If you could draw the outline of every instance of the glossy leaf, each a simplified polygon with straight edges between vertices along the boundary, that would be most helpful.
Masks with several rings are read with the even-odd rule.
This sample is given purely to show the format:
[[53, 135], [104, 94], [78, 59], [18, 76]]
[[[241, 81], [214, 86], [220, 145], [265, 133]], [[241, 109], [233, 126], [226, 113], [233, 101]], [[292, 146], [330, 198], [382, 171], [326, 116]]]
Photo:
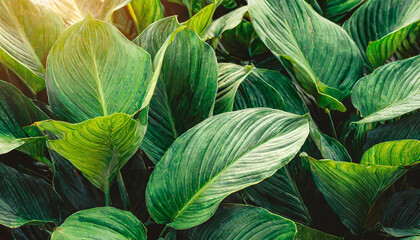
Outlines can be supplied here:
[[53, 233], [51, 237], [52, 240], [68, 240], [91, 239], [116, 240], [124, 240], [128, 239], [137, 240], [146, 240], [146, 230], [143, 225], [132, 213], [114, 208], [110, 207], [98, 207], [93, 209], [83, 210], [75, 213], [66, 219], [64, 223], [59, 226]]
[[70, 161], [76, 167], [97, 187], [105, 193], [109, 192], [109, 185], [118, 172], [122, 167], [134, 154], [140, 145], [146, 130], [147, 119], [141, 115], [139, 120], [132, 119], [129, 115], [117, 113], [106, 117], [100, 117], [77, 124], [72, 124], [64, 122], [49, 120], [36, 123], [42, 130], [50, 131], [58, 137], [58, 140], [48, 140], [48, 147]]
[[[416, 0], [398, 1], [400, 0], [371, 0], [362, 5], [343, 26], [358, 46], [364, 59], [365, 65], [368, 69], [375, 68], [383, 64], [394, 54], [411, 32], [416, 31], [416, 27], [420, 24], [420, 17], [418, 13], [420, 10], [420, 2]], [[406, 46], [406, 48], [412, 48], [416, 46]]]
[[360, 78], [362, 71], [362, 58], [357, 47], [344, 30], [338, 26], [320, 16], [307, 4], [302, 0], [249, 0], [249, 9], [255, 29], [261, 39], [271, 51], [285, 66], [302, 88], [308, 93], [315, 97], [318, 106], [333, 110], [345, 111], [346, 109], [340, 101], [349, 94], [355, 82]]
[[61, 211], [59, 205], [60, 203], [59, 198], [52, 187], [43, 180], [20, 172], [12, 168], [0, 163], [0, 224], [12, 228], [20, 227], [26, 224], [41, 224], [49, 222], [59, 223], [61, 220]]
[[47, 56], [51, 48], [66, 26], [59, 17], [46, 9], [45, 7], [36, 5], [29, 0], [5, 0], [0, 2], [0, 14], [2, 17], [0, 21], [0, 61], [4, 63], [10, 69], [19, 76], [19, 77], [28, 87], [31, 91], [35, 94], [45, 88], [44, 73]]
[[393, 141], [381, 143], [374, 146], [364, 153], [360, 163], [364, 165], [374, 165], [397, 166], [410, 166], [414, 164], [420, 163], [420, 140], [401, 140], [399, 141]]
[[240, 24], [244, 16], [248, 10], [248, 6], [243, 6], [229, 13], [224, 15], [211, 23], [211, 24], [205, 33], [204, 38], [219, 38], [225, 31], [233, 29]]
[[35, 105], [30, 99], [26, 97], [16, 88], [12, 85], [0, 80], [0, 154], [4, 154], [16, 149], [25, 153], [37, 159], [47, 163], [49, 161], [44, 158], [45, 144], [46, 139], [41, 135], [32, 137], [25, 131], [24, 127], [32, 124], [36, 121], [47, 119], [47, 116], [39, 109]]
[[189, 228], [202, 223], [211, 217], [222, 200], [230, 194], [248, 186], [255, 184], [272, 175], [291, 160], [303, 144], [309, 132], [308, 125], [306, 118], [274, 109], [261, 108], [259, 109], [250, 109], [221, 114], [206, 120], [191, 129], [175, 141], [159, 162], [150, 177], [146, 192], [147, 206], [152, 217], [158, 223], [165, 223], [172, 227], [179, 229]]
[[420, 56], [391, 63], [377, 69], [371, 74], [358, 81], [353, 90], [352, 97], [352, 103], [360, 112], [364, 118], [356, 123], [368, 123], [389, 120], [400, 116], [420, 108]]
[[163, 13], [162, 6], [160, 0], [132, 0], [128, 5], [129, 10], [134, 20], [135, 25], [136, 23], [137, 32], [140, 33], [145, 29], [151, 24], [163, 18]]
[[363, 225], [371, 205], [376, 198], [407, 171], [398, 167], [382, 165], [373, 165], [368, 167], [354, 163], [342, 162], [338, 162], [331, 160], [317, 160], [307, 157], [311, 166], [315, 182], [334, 212], [338, 214], [345, 226], [347, 226], [352, 233], [357, 234], [363, 230]]

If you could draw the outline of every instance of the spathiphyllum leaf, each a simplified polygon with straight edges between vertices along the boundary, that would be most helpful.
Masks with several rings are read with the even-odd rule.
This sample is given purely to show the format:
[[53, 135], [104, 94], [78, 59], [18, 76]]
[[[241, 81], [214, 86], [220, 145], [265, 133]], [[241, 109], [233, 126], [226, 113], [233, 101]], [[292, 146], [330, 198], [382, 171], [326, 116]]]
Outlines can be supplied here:
[[24, 127], [32, 124], [36, 121], [44, 120], [48, 117], [39, 109], [35, 105], [30, 99], [26, 97], [16, 88], [12, 85], [3, 81], [0, 81], [0, 154], [7, 153], [15, 149], [24, 152], [41, 161], [48, 162], [44, 157], [45, 144], [46, 138], [40, 134], [39, 136], [30, 135], [25, 131]]
[[272, 175], [280, 168], [287, 164], [300, 149], [309, 133], [308, 120], [304, 117], [277, 110], [265, 108], [256, 108], [221, 114], [206, 120], [189, 130], [174, 142], [156, 166], [149, 180], [146, 192], [146, 198], [149, 212], [156, 222], [163, 223], [178, 229], [186, 229], [203, 223], [213, 215], [221, 201], [229, 194], [259, 182]]
[[322, 14], [325, 18], [330, 19], [330, 20], [335, 22], [339, 21], [345, 17], [353, 10], [365, 2], [364, 0], [317, 0], [317, 1], [321, 6], [322, 10]]
[[[213, 15], [217, 7], [217, 3], [213, 3], [200, 10], [200, 11], [187, 21], [184, 24], [189, 27], [193, 29], [199, 36], [202, 36], [211, 23]], [[218, 0], [221, 1], [223, 0]]]
[[310, 228], [297, 224], [290, 220], [274, 214], [262, 208], [247, 205], [233, 204], [223, 204], [211, 219], [205, 223], [195, 228], [191, 232], [191, 239], [196, 239], [209, 240], [213, 239], [236, 240], [248, 239], [253, 240], [265, 239], [270, 240], [278, 239], [290, 240], [294, 239], [299, 240], [328, 240], [343, 239], [330, 235], [326, 234]]
[[[398, 48], [403, 47], [405, 52], [413, 50], [411, 57], [420, 53], [415, 50], [418, 43], [405, 42], [406, 38], [414, 33], [418, 32], [420, 23], [420, 16], [418, 13], [420, 10], [420, 2], [417, 0], [407, 0], [403, 1], [397, 0], [371, 0], [362, 5], [343, 26], [356, 43], [361, 51], [364, 59], [365, 65], [368, 69], [375, 68], [384, 64], [386, 60], [390, 58], [392, 54], [398, 53]], [[405, 46], [400, 45], [405, 44]]]
[[355, 86], [352, 93], [352, 103], [360, 112], [364, 118], [356, 123], [366, 123], [382, 121], [393, 119], [420, 108], [420, 55], [412, 58], [399, 61], [388, 64], [377, 69], [371, 74], [359, 80]]
[[128, 7], [135, 23], [138, 33], [140, 33], [151, 24], [163, 18], [163, 13], [162, 6], [160, 0], [132, 0], [128, 5]]
[[52, 240], [68, 240], [91, 239], [116, 240], [125, 240], [129, 239], [136, 240], [146, 240], [146, 230], [142, 223], [130, 212], [121, 210], [111, 207], [98, 207], [95, 208], [79, 211], [67, 218], [63, 224], [56, 228], [51, 237]]
[[54, 46], [48, 59], [47, 72], [47, 87], [50, 104], [55, 114], [59, 117], [69, 122], [81, 122], [85, 120], [101, 116], [106, 116], [116, 112], [121, 113], [133, 114], [148, 104], [148, 95], [156, 84], [152, 77], [152, 62], [149, 54], [128, 40], [113, 26], [88, 16], [87, 19], [71, 26], [63, 33]]
[[373, 201], [384, 191], [402, 176], [407, 171], [398, 166], [382, 165], [375, 165], [367, 166], [346, 162], [339, 162], [331, 160], [317, 160], [307, 157], [311, 166], [315, 182], [318, 187], [333, 210], [341, 219], [343, 223], [352, 233], [357, 234], [363, 230], [363, 225]]
[[28, 87], [35, 94], [45, 88], [44, 73], [47, 56], [51, 48], [62, 32], [65, 26], [60, 17], [49, 11], [45, 7], [36, 5], [29, 0], [4, 0], [0, 2], [0, 15], [2, 16], [0, 20], [0, 62], [2, 62], [18, 76]]
[[253, 25], [260, 38], [271, 51], [283, 64], [303, 89], [314, 97], [320, 107], [332, 110], [346, 111], [346, 107], [339, 101], [349, 95], [354, 83], [361, 77], [363, 60], [356, 45], [342, 28], [322, 17], [310, 6], [302, 0], [249, 0], [249, 9]]
[[132, 0], [91, 0], [87, 1], [83, 0], [31, 0], [45, 6], [60, 16], [64, 21], [67, 25], [71, 25], [83, 20], [90, 14], [95, 18], [102, 20], [111, 21], [111, 16], [113, 12], [124, 6], [128, 4]]
[[59, 206], [59, 198], [52, 187], [43, 180], [20, 172], [12, 168], [0, 163], [0, 224], [11, 228], [15, 228], [27, 224], [40, 224], [48, 222], [52, 222], [59, 223], [61, 220], [61, 212]]
[[420, 140], [401, 140], [399, 141], [393, 141], [381, 143], [374, 146], [364, 153], [361, 160], [361, 164], [366, 165], [374, 165], [397, 166], [408, 166], [419, 163], [420, 159]]
[[[159, 161], [172, 142], [190, 128], [212, 115], [213, 108], [217, 89], [217, 78], [218, 70], [216, 57], [212, 48], [207, 44], [203, 42], [200, 38], [193, 30], [186, 28], [185, 30], [177, 34], [172, 43], [167, 50], [164, 57], [161, 73], [154, 95], [150, 103], [149, 124], [148, 128], [142, 148], [154, 162]], [[179, 51], [179, 49], [188, 49], [188, 51]], [[157, 31], [156, 34], [162, 34]]]
[[382, 227], [385, 232], [395, 237], [413, 237], [413, 239], [417, 239], [420, 235], [420, 190], [416, 189], [417, 190], [408, 190], [394, 194], [388, 203], [383, 213], [381, 221]]
[[204, 38], [219, 38], [222, 34], [224, 32], [228, 30], [230, 30], [234, 28], [240, 24], [246, 12], [248, 12], [248, 6], [244, 6], [242, 7], [237, 9], [229, 13], [224, 15], [211, 23], [211, 24], [205, 33]]
[[72, 124], [64, 122], [49, 120], [36, 123], [42, 130], [50, 131], [58, 137], [58, 140], [48, 140], [48, 147], [67, 159], [76, 167], [97, 187], [106, 193], [109, 191], [109, 184], [123, 166], [137, 150], [140, 145], [146, 129], [147, 119], [147, 115], [142, 112], [136, 121], [129, 115], [118, 113], [105, 117], [99, 117], [77, 124]]

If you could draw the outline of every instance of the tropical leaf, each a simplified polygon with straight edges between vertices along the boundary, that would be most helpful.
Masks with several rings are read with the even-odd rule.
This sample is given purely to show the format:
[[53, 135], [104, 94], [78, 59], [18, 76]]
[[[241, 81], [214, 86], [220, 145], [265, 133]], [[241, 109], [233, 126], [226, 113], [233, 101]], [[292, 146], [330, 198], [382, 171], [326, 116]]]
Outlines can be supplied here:
[[43, 180], [20, 172], [12, 168], [0, 163], [0, 224], [12, 228], [20, 227], [26, 224], [43, 224], [49, 222], [59, 223], [61, 220], [61, 211], [59, 206], [60, 202], [58, 196], [50, 185]]
[[248, 12], [248, 6], [243, 6], [229, 13], [224, 15], [211, 23], [211, 24], [205, 33], [204, 38], [220, 38], [221, 36], [225, 31], [233, 29], [240, 24], [242, 20], [244, 15]]
[[332, 21], [337, 22], [341, 20], [351, 13], [354, 10], [365, 2], [365, 0], [318, 0], [319, 4], [322, 9], [322, 15], [326, 18], [331, 20]]
[[85, 19], [89, 15], [90, 15], [97, 19], [104, 20], [110, 23], [111, 17], [113, 12], [127, 5], [132, 0], [91, 0], [87, 1], [83, 0], [31, 0], [47, 7], [52, 11], [59, 15], [67, 25], [71, 25], [81, 21]]
[[191, 239], [199, 239], [206, 240], [215, 239], [236, 240], [247, 239], [251, 240], [264, 239], [294, 239], [299, 240], [332, 239], [342, 239], [337, 237], [330, 235], [296, 224], [292, 221], [272, 213], [262, 208], [247, 205], [233, 204], [223, 204], [211, 219], [205, 223], [193, 229], [190, 236]]
[[5, 0], [0, 2], [0, 14], [2, 17], [0, 21], [0, 62], [2, 62], [18, 76], [26, 84], [34, 95], [45, 88], [44, 74], [47, 56], [51, 48], [66, 26], [59, 17], [49, 11], [44, 7], [35, 5], [29, 0]]
[[346, 109], [340, 101], [349, 95], [354, 83], [361, 77], [363, 60], [355, 44], [343, 29], [318, 15], [311, 7], [302, 0], [293, 1], [289, 0], [249, 0], [249, 9], [255, 29], [262, 41], [281, 62], [305, 91], [313, 96], [320, 107], [332, 110], [346, 111]]
[[118, 113], [105, 117], [100, 117], [77, 124], [72, 124], [64, 122], [49, 120], [36, 123], [40, 129], [48, 131], [56, 135], [58, 140], [48, 140], [48, 147], [67, 159], [87, 177], [92, 184], [96, 186], [106, 194], [109, 193], [109, 185], [118, 172], [123, 166], [134, 154], [140, 145], [146, 130], [147, 121], [147, 117], [145, 113], [141, 113], [139, 119], [135, 120], [129, 115]]
[[[420, 21], [420, 17], [418, 13], [420, 10], [420, 2], [416, 0], [408, 0], [404, 1], [394, 0], [371, 0], [362, 5], [343, 26], [358, 46], [362, 54], [366, 68], [371, 70], [384, 64], [398, 49], [405, 42], [404, 49], [415, 48], [416, 43], [411, 44], [405, 41], [410, 35], [419, 29]], [[419, 52], [410, 55], [412, 56], [417, 55]]]
[[132, 0], [128, 5], [129, 10], [136, 26], [137, 32], [140, 33], [145, 29], [151, 24], [163, 18], [164, 17], [162, 7], [160, 0]]
[[183, 24], [193, 29], [200, 37], [204, 34], [206, 30], [210, 25], [211, 24], [213, 15], [218, 5], [216, 0], [215, 0], [216, 2], [207, 6], [202, 9], [196, 14], [191, 18]]
[[359, 80], [354, 87], [352, 94], [352, 103], [360, 112], [364, 118], [356, 123], [366, 123], [390, 120], [420, 108], [420, 56], [391, 63], [377, 69], [371, 74]]
[[[203, 42], [200, 38], [193, 30], [186, 28], [185, 30], [177, 34], [172, 43], [167, 50], [164, 57], [160, 78], [153, 97], [150, 104], [149, 125], [142, 148], [154, 162], [158, 162], [171, 144], [177, 138], [190, 128], [212, 115], [212, 112], [217, 89], [217, 62], [215, 54], [212, 48], [207, 44]], [[188, 48], [190, 51], [178, 51], [182, 48]]]
[[367, 166], [346, 162], [338, 162], [331, 160], [322, 160], [318, 161], [312, 158], [307, 157], [312, 169], [314, 180], [316, 184], [335, 213], [339, 215], [344, 225], [348, 227], [353, 234], [359, 234], [363, 229], [363, 225], [368, 213], [370, 207], [375, 199], [407, 171], [399, 167], [383, 165], [375, 165]]
[[26, 97], [16, 88], [12, 85], [0, 80], [0, 154], [4, 154], [16, 149], [29, 155], [47, 164], [48, 164], [48, 160], [44, 156], [46, 138], [40, 134], [39, 136], [30, 135], [25, 131], [24, 127], [32, 124], [36, 121], [44, 120], [48, 117], [39, 109], [35, 105], [30, 99]]
[[397, 166], [408, 166], [413, 165], [419, 163], [420, 159], [420, 140], [401, 140], [399, 141], [391, 141], [378, 144], [374, 146], [364, 153], [360, 163], [364, 165], [374, 165]]
[[67, 240], [90, 239], [117, 240], [124, 240], [128, 239], [139, 240], [146, 240], [146, 230], [143, 225], [132, 213], [114, 208], [110, 207], [99, 207], [91, 209], [83, 210], [75, 213], [66, 219], [63, 224], [56, 228], [51, 237], [52, 240]]
[[383, 230], [389, 234], [395, 237], [399, 237], [420, 236], [420, 190], [416, 189], [417, 190], [408, 190], [394, 194], [388, 203], [384, 212], [381, 222]]
[[[309, 132], [308, 124], [306, 118], [274, 109], [259, 108], [261, 109], [250, 109], [221, 114], [206, 120], [191, 129], [176, 140], [161, 159], [152, 173], [146, 191], [146, 198], [149, 212], [157, 223], [165, 223], [172, 227], [179, 229], [189, 228], [202, 223], [211, 217], [222, 200], [230, 194], [248, 186], [255, 184], [272, 175], [291, 160], [303, 144]], [[168, 199], [168, 193], [173, 197]]]

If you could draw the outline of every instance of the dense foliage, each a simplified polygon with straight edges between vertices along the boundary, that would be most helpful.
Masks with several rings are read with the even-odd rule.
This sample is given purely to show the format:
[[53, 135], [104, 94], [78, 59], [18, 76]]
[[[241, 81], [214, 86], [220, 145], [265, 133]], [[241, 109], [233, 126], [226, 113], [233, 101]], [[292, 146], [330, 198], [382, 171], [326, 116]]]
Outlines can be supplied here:
[[0, 239], [168, 239], [237, 239], [420, 239], [420, 112], [420, 0], [164, 0], [0, 0]]

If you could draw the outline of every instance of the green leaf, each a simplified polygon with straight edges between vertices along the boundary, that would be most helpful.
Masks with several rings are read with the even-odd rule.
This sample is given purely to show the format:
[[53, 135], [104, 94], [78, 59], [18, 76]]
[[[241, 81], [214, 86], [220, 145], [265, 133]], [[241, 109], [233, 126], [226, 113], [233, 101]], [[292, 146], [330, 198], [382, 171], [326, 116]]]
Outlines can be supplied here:
[[[343, 26], [358, 46], [362, 54], [365, 65], [369, 70], [380, 66], [394, 54], [404, 41], [412, 32], [417, 31], [420, 24], [420, 16], [418, 13], [420, 10], [420, 2], [416, 0], [408, 0], [404, 1], [394, 0], [370, 0], [361, 6]], [[411, 46], [404, 46], [407, 48], [415, 48], [416, 42]], [[411, 55], [413, 56], [419, 53]]]
[[401, 140], [399, 141], [393, 141], [381, 143], [374, 146], [364, 153], [360, 163], [367, 166], [372, 165], [398, 166], [411, 166], [415, 164], [420, 163], [420, 140]]
[[242, 20], [244, 15], [248, 12], [248, 6], [244, 6], [242, 7], [237, 9], [224, 15], [211, 23], [211, 24], [205, 33], [204, 38], [220, 38], [221, 36], [225, 31], [233, 29], [240, 24]]
[[359, 80], [354, 87], [352, 94], [352, 103], [360, 112], [364, 119], [355, 123], [366, 123], [390, 120], [420, 108], [420, 56], [391, 63], [377, 69], [371, 74]]
[[54, 113], [59, 117], [69, 122], [81, 122], [96, 117], [109, 115], [116, 112], [121, 113], [133, 114], [137, 111], [147, 106], [155, 85], [150, 55], [145, 51], [126, 39], [114, 26], [89, 17], [89, 18], [70, 27], [63, 33], [54, 46], [48, 59], [47, 70], [47, 87], [49, 100]]
[[127, 5], [132, 0], [88, 0], [90, 1], [82, 0], [32, 0], [34, 1], [47, 6], [50, 10], [61, 16], [61, 17], [67, 25], [71, 25], [83, 20], [89, 15], [93, 16], [94, 18], [111, 22], [111, 17], [113, 12]]
[[49, 161], [44, 158], [45, 144], [46, 139], [41, 134], [38, 136], [30, 135], [26, 133], [24, 127], [32, 124], [36, 121], [44, 120], [48, 117], [39, 109], [35, 105], [31, 100], [23, 95], [17, 88], [10, 84], [0, 80], [0, 154], [4, 154], [16, 149], [29, 155], [36, 159], [46, 163]]
[[[221, 114], [206, 120], [189, 130], [175, 141], [156, 166], [149, 180], [146, 192], [146, 198], [149, 212], [157, 223], [164, 223], [174, 228], [181, 229], [189, 228], [202, 223], [211, 217], [222, 200], [230, 194], [234, 192], [259, 182], [272, 175], [280, 168], [289, 162], [302, 146], [309, 132], [307, 118], [277, 110], [264, 108], [244, 110]], [[172, 195], [169, 199], [168, 194]]]
[[53, 233], [51, 237], [52, 240], [69, 240], [90, 239], [117, 240], [124, 240], [128, 239], [137, 240], [146, 240], [146, 230], [143, 225], [132, 213], [114, 208], [110, 207], [99, 207], [80, 211], [75, 213], [66, 219], [64, 223], [58, 227]]
[[13, 71], [28, 87], [35, 95], [37, 93], [45, 88], [44, 72], [47, 56], [51, 48], [62, 32], [65, 26], [61, 19], [56, 15], [48, 11], [45, 7], [37, 5], [29, 0], [5, 0], [0, 3], [0, 15], [2, 16], [0, 29], [0, 62], [5, 63], [7, 67]]
[[128, 7], [135, 24], [136, 24], [137, 32], [140, 33], [145, 29], [151, 24], [163, 18], [164, 17], [162, 7], [160, 0], [132, 0], [128, 5]]
[[318, 161], [312, 158], [307, 157], [311, 166], [314, 179], [316, 184], [335, 213], [339, 215], [344, 225], [354, 234], [360, 233], [363, 229], [363, 225], [368, 213], [370, 207], [375, 199], [403, 175], [407, 170], [392, 166], [378, 165], [365, 166], [354, 163], [344, 162], [338, 162], [331, 160], [322, 160]]
[[384, 211], [383, 216], [381, 222], [383, 230], [394, 237], [398, 237], [419, 236], [420, 234], [420, 190], [416, 189], [414, 190], [408, 190], [394, 194], [388, 203]]
[[[245, 20], [241, 20], [243, 21], [234, 28], [230, 30], [226, 30], [222, 35], [220, 42], [223, 47], [224, 51], [235, 58], [237, 58], [246, 60], [250, 59], [250, 45], [252, 40], [255, 33], [254, 29], [251, 23]], [[213, 43], [214, 46], [217, 46], [217, 39]]]
[[[36, 123], [42, 130], [50, 131], [58, 137], [58, 140], [48, 140], [48, 147], [67, 159], [89, 179], [91, 183], [107, 194], [109, 190], [109, 185], [118, 172], [128, 160], [132, 157], [139, 147], [146, 130], [147, 120], [143, 119], [134, 120], [129, 115], [118, 113], [105, 117], [100, 117], [77, 124], [72, 124], [64, 122], [49, 120]], [[145, 116], [140, 117], [145, 119]]]
[[357, 47], [344, 30], [338, 26], [320, 16], [306, 3], [302, 0], [249, 0], [249, 9], [255, 29], [262, 41], [283, 64], [303, 89], [308, 93], [313, 96], [320, 107], [332, 110], [346, 111], [346, 109], [340, 101], [349, 95], [354, 83], [361, 77], [363, 60]]
[[223, 204], [218, 210], [214, 216], [207, 222], [195, 228], [191, 232], [191, 239], [200, 239], [204, 240], [211, 239], [237, 240], [246, 239], [253, 240], [266, 239], [268, 240], [273, 239], [320, 240], [329, 240], [342, 239], [304, 226], [282, 217], [269, 212], [265, 209], [248, 205], [234, 204]]
[[361, 5], [366, 1], [364, 0], [322, 0], [318, 2], [322, 3], [321, 4], [325, 3], [326, 5], [324, 9], [323, 8], [323, 13], [322, 15], [326, 18], [331, 20], [332, 21], [337, 22], [341, 20], [347, 16], [352, 11]]
[[206, 30], [210, 25], [211, 24], [213, 15], [218, 5], [219, 4], [213, 3], [200, 10], [200, 11], [187, 21], [183, 24], [193, 29], [200, 37], [204, 34]]
[[[164, 56], [163, 64], [160, 77], [154, 94], [150, 104], [149, 125], [142, 148], [154, 162], [158, 162], [176, 138], [195, 125], [212, 115], [213, 108], [217, 89], [217, 60], [213, 49], [207, 44], [203, 42], [200, 38], [193, 30], [186, 28], [175, 37], [172, 43], [168, 48]], [[181, 51], [178, 49], [190, 49], [187, 51]]]
[[26, 224], [43, 224], [47, 222], [52, 222], [59, 223], [61, 220], [61, 212], [59, 206], [59, 198], [52, 187], [43, 180], [22, 173], [1, 163], [0, 164], [0, 224], [12, 228], [20, 227]]

